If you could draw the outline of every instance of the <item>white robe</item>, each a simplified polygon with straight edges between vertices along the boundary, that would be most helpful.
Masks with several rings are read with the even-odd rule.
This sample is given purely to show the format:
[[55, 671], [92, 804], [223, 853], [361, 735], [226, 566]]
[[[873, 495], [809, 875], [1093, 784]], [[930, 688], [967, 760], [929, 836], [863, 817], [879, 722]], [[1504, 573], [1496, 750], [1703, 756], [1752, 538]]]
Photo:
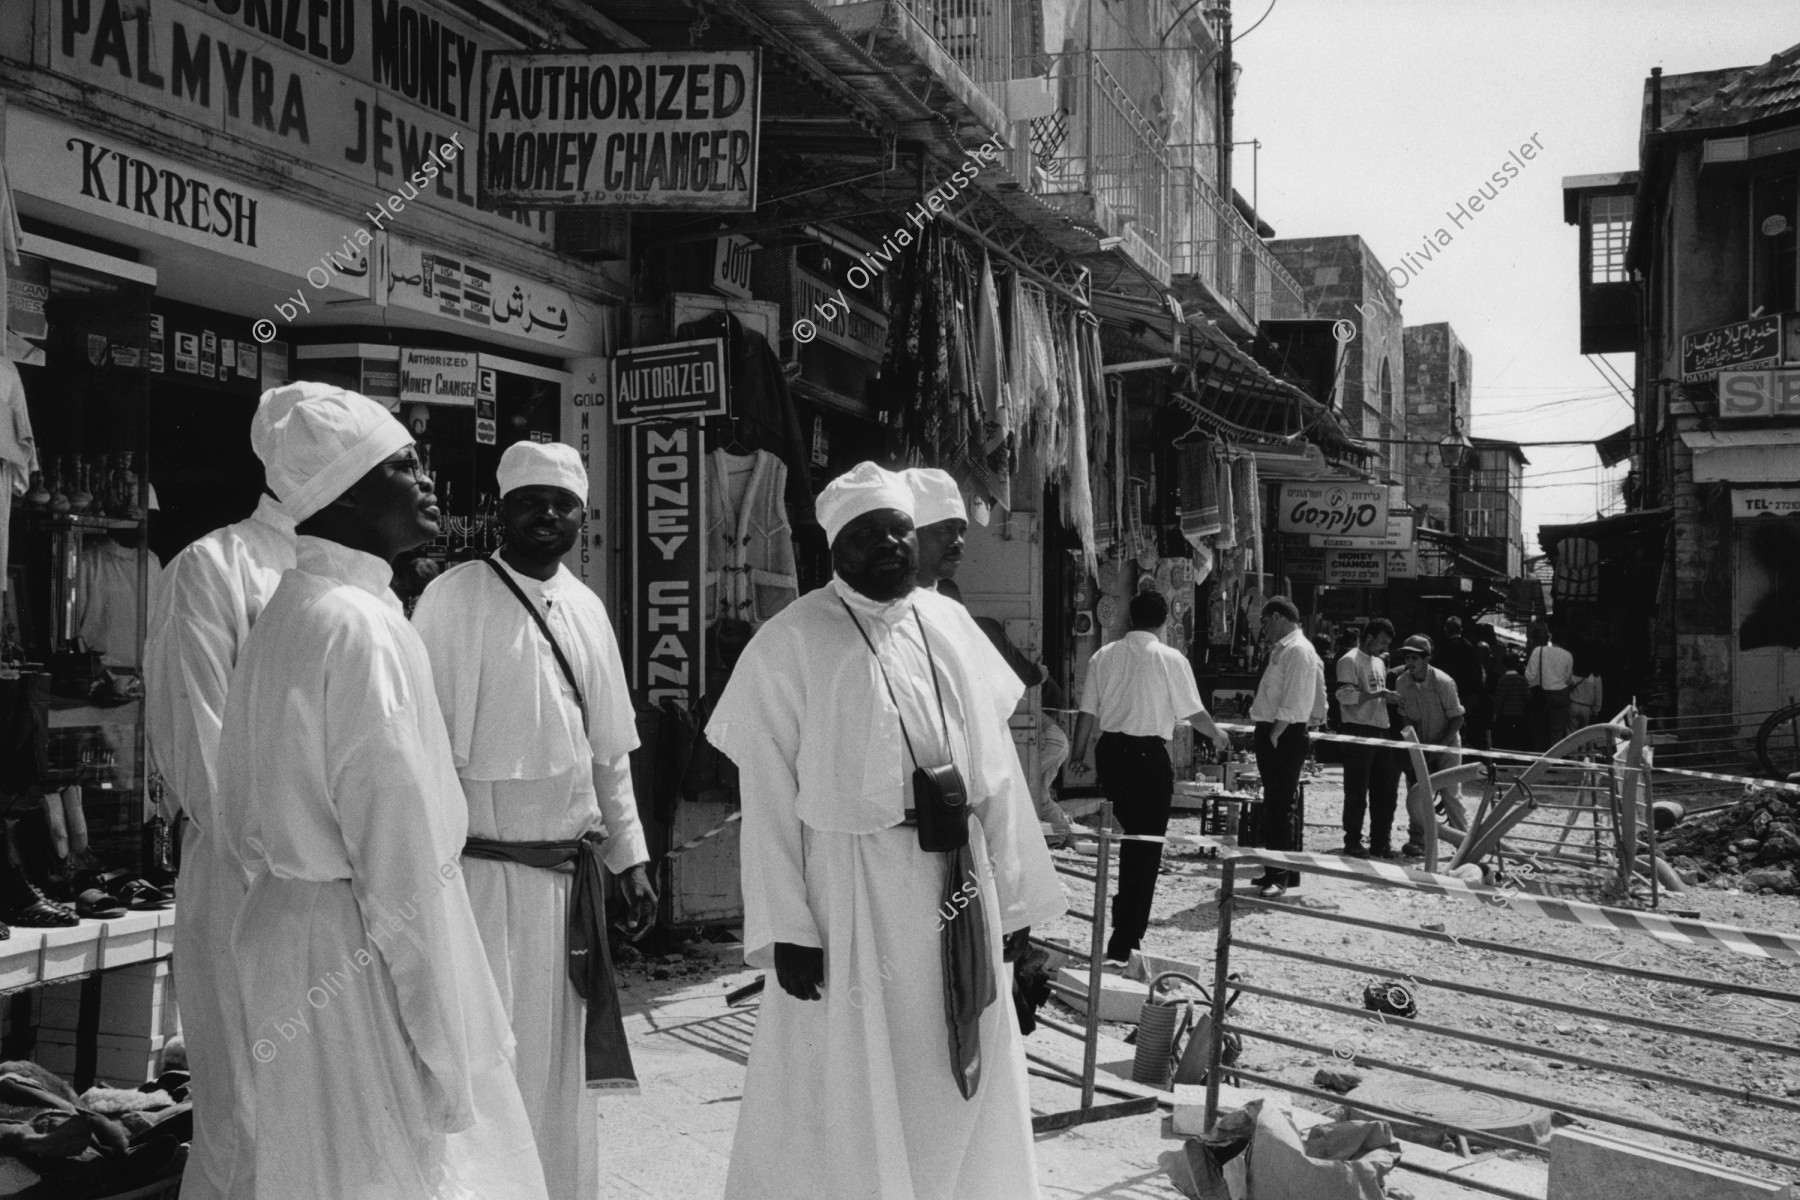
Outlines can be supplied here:
[[[476, 561], [452, 568], [426, 588], [412, 618], [428, 652], [468, 810], [470, 835], [505, 841], [573, 840], [605, 824], [605, 866], [616, 875], [649, 858], [631, 784], [628, 754], [638, 744], [633, 708], [611, 622], [600, 599], [563, 566], [550, 581], [535, 580], [503, 567], [543, 614], [579, 679], [591, 719], [587, 731], [561, 669], [536, 624], [488, 565]], [[585, 1006], [568, 978], [565, 918], [573, 875], [514, 863], [471, 858], [463, 860], [470, 898], [488, 959], [518, 1042], [516, 1073], [553, 1200], [594, 1200], [599, 1194], [596, 1096], [585, 1084]]]
[[391, 590], [388, 563], [332, 542], [301, 536], [295, 569], [287, 573], [243, 646], [232, 681], [221, 740], [219, 789], [240, 802], [220, 811], [221, 836], [253, 879], [234, 930], [233, 945], [255, 1073], [250, 1125], [255, 1162], [255, 1190], [232, 1189], [233, 1200], [541, 1200], [547, 1193], [512, 1068], [512, 1038], [477, 932], [458, 864], [468, 823], [426, 654]]
[[295, 557], [293, 524], [272, 498], [264, 497], [251, 517], [203, 536], [172, 559], [151, 602], [144, 667], [148, 739], [153, 760], [170, 788], [172, 802], [190, 815], [183, 837], [174, 973], [192, 1080], [195, 1132], [182, 1185], [182, 1200], [223, 1200], [246, 1139], [251, 1060], [242, 1032], [241, 1002], [229, 955], [231, 929], [247, 887], [241, 868], [205, 833], [214, 825], [219, 740], [228, 685], [241, 645]]
[[[969, 784], [975, 815], [970, 837], [988, 919], [989, 951], [997, 982], [1011, 977], [1002, 964], [1001, 934], [1056, 917], [1065, 907], [1004, 722], [1017, 699], [1017, 681], [964, 612], [959, 619], [949, 602], [919, 595], [882, 607], [834, 582], [793, 603], [764, 626], [747, 646], [706, 732], [740, 767], [743, 804], [742, 857], [747, 962], [768, 968], [776, 941], [824, 948], [826, 976], [821, 1001], [796, 1001], [769, 979], [755, 1033], [726, 1190], [728, 1200], [781, 1196], [900, 1200], [1035, 1200], [1038, 1194], [1022, 1042], [1005, 986], [980, 1019], [981, 1084], [972, 1099], [963, 1100], [950, 1071], [938, 915], [945, 869], [943, 857], [920, 852], [915, 829], [897, 824], [909, 797], [912, 764], [900, 733], [900, 718], [922, 761], [941, 760], [946, 742], [915, 613], [921, 614], [942, 682], [950, 749]], [[869, 650], [843, 610], [849, 602], [893, 683], [897, 712]]]

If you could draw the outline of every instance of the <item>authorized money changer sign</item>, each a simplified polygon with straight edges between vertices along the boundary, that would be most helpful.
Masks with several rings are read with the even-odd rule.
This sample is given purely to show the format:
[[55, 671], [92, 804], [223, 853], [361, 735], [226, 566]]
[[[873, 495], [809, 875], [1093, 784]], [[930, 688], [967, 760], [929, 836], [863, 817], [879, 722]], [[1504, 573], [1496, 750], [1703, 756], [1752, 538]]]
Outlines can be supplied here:
[[469, 407], [476, 405], [478, 385], [478, 371], [475, 353], [466, 351], [402, 348], [399, 371], [399, 400], [402, 404], [419, 402]]
[[1327, 585], [1368, 586], [1384, 586], [1387, 581], [1388, 552], [1381, 550], [1361, 550], [1327, 549], [1325, 553], [1325, 581]]
[[1387, 535], [1387, 491], [1380, 486], [1326, 481], [1301, 483], [1291, 482], [1282, 484], [1277, 528], [1280, 532], [1358, 538], [1378, 538]]
[[631, 428], [632, 572], [631, 682], [651, 707], [671, 698], [684, 707], [699, 699], [704, 679], [704, 641], [700, 609], [704, 561], [702, 519], [705, 512], [699, 422], [644, 423]]
[[480, 194], [487, 204], [530, 207], [600, 207], [751, 212], [756, 206], [759, 99], [759, 50], [655, 51], [611, 53], [490, 53], [484, 56]]

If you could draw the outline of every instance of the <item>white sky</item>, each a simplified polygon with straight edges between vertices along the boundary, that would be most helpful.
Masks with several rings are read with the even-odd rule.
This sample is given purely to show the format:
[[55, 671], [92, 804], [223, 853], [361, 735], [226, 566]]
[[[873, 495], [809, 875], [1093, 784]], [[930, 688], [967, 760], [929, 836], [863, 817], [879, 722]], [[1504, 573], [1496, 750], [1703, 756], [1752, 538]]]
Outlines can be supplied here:
[[[1800, 8], [1788, 0], [1344, 0], [1276, 0], [1272, 13], [1235, 48], [1244, 69], [1237, 95], [1235, 139], [1260, 139], [1260, 207], [1281, 238], [1359, 233], [1388, 267], [1442, 226], [1453, 238], [1400, 292], [1407, 325], [1449, 320], [1473, 356], [1475, 434], [1523, 441], [1599, 437], [1629, 424], [1632, 411], [1578, 352], [1577, 229], [1562, 222], [1561, 178], [1635, 168], [1642, 82], [1654, 65], [1671, 75], [1759, 63], [1800, 41]], [[1602, 473], [1590, 447], [1530, 449], [1523, 501], [1527, 553], [1535, 553], [1538, 525], [1588, 519], [1616, 500], [1617, 489], [1596, 484], [1621, 477], [1624, 468]], [[1459, 230], [1445, 217], [1535, 134], [1544, 151]], [[1267, 0], [1232, 0], [1235, 27], [1244, 31], [1268, 10]], [[1237, 148], [1235, 186], [1248, 198], [1252, 188], [1252, 147]], [[1631, 382], [1631, 357], [1607, 359]]]

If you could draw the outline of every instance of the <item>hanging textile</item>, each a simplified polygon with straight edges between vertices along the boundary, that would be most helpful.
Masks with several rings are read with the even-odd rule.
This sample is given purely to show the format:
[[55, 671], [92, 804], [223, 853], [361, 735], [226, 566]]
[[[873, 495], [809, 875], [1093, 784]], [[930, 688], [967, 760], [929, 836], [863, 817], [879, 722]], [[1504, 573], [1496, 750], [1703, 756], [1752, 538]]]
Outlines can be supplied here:
[[1088, 571], [1097, 570], [1093, 505], [1089, 467], [1086, 415], [1088, 396], [1103, 396], [1096, 343], [1080, 336], [1077, 314], [1070, 310], [1063, 324], [1065, 356], [1070, 368], [1061, 378], [1070, 381], [1063, 393], [1068, 409], [1068, 481], [1062, 492], [1064, 521], [1078, 532]]
[[1222, 551], [1235, 548], [1238, 544], [1233, 485], [1232, 466], [1227, 448], [1221, 445], [1215, 447], [1213, 476], [1218, 489], [1217, 499], [1220, 525], [1215, 542], [1217, 548]]
[[998, 292], [989, 254], [983, 249], [975, 310], [975, 372], [982, 422], [980, 482], [984, 482], [988, 500], [1011, 508], [1011, 476], [1017, 469], [1017, 442], [1012, 410], [1013, 400], [1006, 364]]
[[1214, 443], [1207, 441], [1194, 441], [1178, 447], [1178, 483], [1181, 506], [1178, 516], [1182, 537], [1198, 552], [1205, 550], [1204, 540], [1220, 530], [1219, 495], [1215, 465]]

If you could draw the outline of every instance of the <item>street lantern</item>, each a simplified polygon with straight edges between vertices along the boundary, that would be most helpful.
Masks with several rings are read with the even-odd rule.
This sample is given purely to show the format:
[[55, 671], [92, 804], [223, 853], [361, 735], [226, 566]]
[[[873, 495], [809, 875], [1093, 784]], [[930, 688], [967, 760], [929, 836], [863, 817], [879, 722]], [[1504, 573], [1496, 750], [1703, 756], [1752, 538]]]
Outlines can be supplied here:
[[1460, 423], [1453, 421], [1451, 433], [1438, 443], [1438, 451], [1441, 464], [1446, 468], [1452, 470], [1464, 469], [1473, 462], [1475, 447], [1470, 439], [1460, 428]]

